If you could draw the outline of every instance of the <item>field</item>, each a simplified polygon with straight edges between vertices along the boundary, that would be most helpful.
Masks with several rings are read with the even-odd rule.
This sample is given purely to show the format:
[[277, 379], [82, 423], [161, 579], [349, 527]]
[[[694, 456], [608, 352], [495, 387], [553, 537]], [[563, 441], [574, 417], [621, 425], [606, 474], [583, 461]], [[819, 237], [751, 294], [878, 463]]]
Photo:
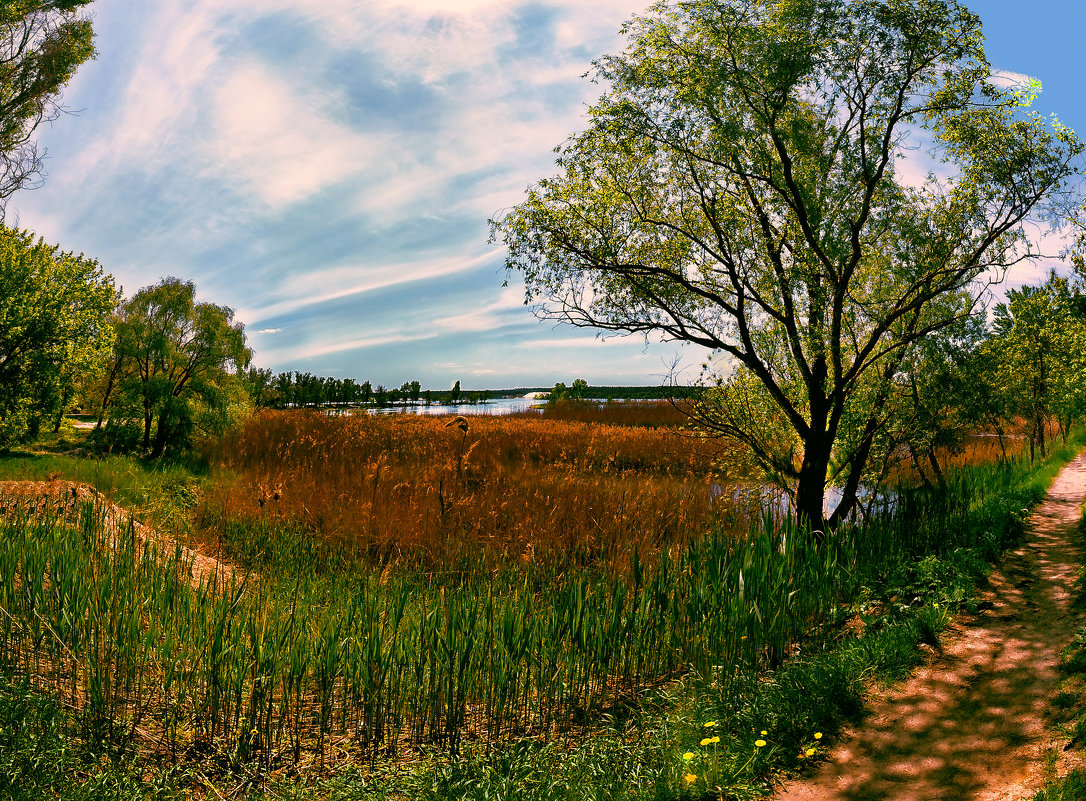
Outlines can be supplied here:
[[[546, 778], [586, 771], [583, 790], [607, 798], [697, 798], [718, 786], [753, 798], [775, 775], [820, 748], [812, 733], [832, 730], [857, 709], [865, 675], [899, 672], [969, 598], [969, 586], [1008, 540], [1047, 476], [1018, 459], [952, 472], [947, 494], [903, 490], [899, 516], [845, 529], [821, 547], [790, 525], [738, 507], [705, 466], [726, 457], [717, 444], [673, 428], [528, 417], [454, 419], [326, 415], [269, 411], [205, 454], [211, 470], [202, 477], [130, 463], [42, 458], [41, 469], [88, 477], [122, 495], [147, 486], [147, 515], [237, 566], [237, 572], [196, 581], [189, 556], [111, 532], [89, 504], [75, 518], [9, 513], [0, 549], [0, 659], [16, 695], [54, 699], [69, 713], [74, 738], [117, 763], [190, 766], [178, 793], [193, 794], [193, 769], [209, 784], [255, 794], [289, 779], [354, 776], [355, 797], [475, 797], [456, 782], [499, 782], [487, 766], [506, 758], [505, 775], [531, 769], [504, 797], [530, 797]], [[584, 797], [572, 787], [533, 798]], [[712, 719], [723, 737], [712, 742], [703, 725]]]
[[294, 524], [319, 541], [339, 544], [371, 567], [410, 566], [429, 572], [475, 568], [481, 559], [491, 567], [521, 562], [561, 569], [593, 564], [626, 564], [632, 552], [653, 558], [662, 547], [676, 547], [709, 529], [729, 511], [708, 468], [722, 455], [720, 443], [668, 427], [656, 428], [522, 417], [475, 416], [455, 426], [446, 418], [403, 416], [328, 417], [313, 413], [265, 412], [255, 417], [241, 434], [222, 443], [210, 455], [215, 464], [237, 475], [236, 482], [220, 484], [206, 499], [207, 529], [213, 519], [253, 526]]

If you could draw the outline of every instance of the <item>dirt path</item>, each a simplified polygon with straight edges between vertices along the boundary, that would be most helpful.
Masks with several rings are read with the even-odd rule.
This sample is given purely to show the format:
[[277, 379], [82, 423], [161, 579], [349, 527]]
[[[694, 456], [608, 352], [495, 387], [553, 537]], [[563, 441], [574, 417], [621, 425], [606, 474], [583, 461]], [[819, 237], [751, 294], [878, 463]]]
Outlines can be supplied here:
[[[130, 524], [140, 545], [153, 541], [158, 545], [164, 558], [169, 558], [178, 543], [136, 520], [129, 511], [111, 502], [94, 487], [88, 484], [53, 479], [48, 481], [0, 481], [0, 515], [22, 511], [58, 514], [72, 523], [77, 522], [80, 509], [85, 502], [93, 503], [111, 538], [127, 530]], [[191, 566], [191, 579], [193, 584], [205, 584], [210, 578], [229, 584], [241, 571], [229, 564], [181, 545], [181, 560]]]
[[1071, 610], [1070, 603], [1079, 562], [1074, 538], [1086, 489], [1086, 456], [1084, 452], [1060, 473], [1042, 504], [1031, 515], [1027, 535], [1021, 546], [1007, 556], [981, 594], [983, 614], [957, 621], [942, 652], [907, 681], [875, 698], [861, 727], [846, 734], [827, 762], [811, 778], [786, 784], [774, 798], [778, 801], [1004, 801], [1031, 798], [1042, 783], [1045, 751], [1052, 748], [1068, 763], [1075, 758], [1063, 752], [1066, 740], [1059, 740], [1046, 726], [1046, 707], [1058, 683], [1057, 657], [1083, 622], [1083, 616]]

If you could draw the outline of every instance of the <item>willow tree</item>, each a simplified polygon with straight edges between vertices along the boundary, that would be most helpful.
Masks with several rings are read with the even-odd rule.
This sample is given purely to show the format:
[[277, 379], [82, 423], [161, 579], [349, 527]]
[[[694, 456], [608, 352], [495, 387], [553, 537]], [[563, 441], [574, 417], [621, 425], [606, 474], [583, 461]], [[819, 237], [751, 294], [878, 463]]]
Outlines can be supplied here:
[[248, 401], [241, 378], [252, 357], [246, 344], [243, 324], [234, 321], [232, 308], [196, 301], [194, 284], [171, 277], [144, 288], [120, 306], [117, 316], [113, 362], [101, 403], [103, 414], [108, 410], [111, 418], [104, 437], [112, 444], [127, 445], [126, 436], [132, 431], [144, 451], [157, 459], [169, 449], [184, 448], [195, 433], [220, 434], [248, 410]]
[[[814, 528], [832, 527], [851, 510], [896, 378], [914, 343], [974, 311], [976, 281], [1029, 255], [1021, 226], [1049, 195], [1062, 190], [1080, 146], [1072, 131], [1028, 113], [1021, 89], [1000, 89], [983, 54], [981, 20], [958, 3], [941, 0], [686, 0], [659, 4], [623, 27], [629, 42], [622, 53], [594, 61], [594, 78], [609, 89], [589, 111], [587, 128], [557, 148], [559, 173], [529, 188], [524, 201], [490, 224], [508, 248], [507, 268], [524, 274], [527, 300], [545, 317], [611, 332], [653, 334], [698, 345], [723, 355], [728, 371], [712, 423], [793, 488], [797, 510]], [[930, 144], [939, 173], [907, 180], [902, 164], [916, 165], [916, 143]], [[828, 481], [840, 483], [844, 497], [828, 521], [822, 512]]]

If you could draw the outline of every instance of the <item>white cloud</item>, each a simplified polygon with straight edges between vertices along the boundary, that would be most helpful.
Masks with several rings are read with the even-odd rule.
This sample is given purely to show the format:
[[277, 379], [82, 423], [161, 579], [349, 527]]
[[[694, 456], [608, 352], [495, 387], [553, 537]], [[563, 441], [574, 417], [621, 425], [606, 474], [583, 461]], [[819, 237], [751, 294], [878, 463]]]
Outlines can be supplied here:
[[462, 333], [497, 330], [504, 324], [503, 314], [515, 309], [523, 309], [523, 290], [510, 287], [503, 289], [498, 299], [478, 309], [436, 319], [433, 324], [442, 333]]
[[1038, 80], [1034, 77], [1027, 74], [1001, 69], [993, 69], [988, 79], [989, 83], [1001, 89], [1014, 89], [1025, 88], [1029, 85], [1031, 81]]
[[212, 135], [201, 149], [210, 165], [204, 174], [219, 173], [228, 179], [239, 180], [262, 202], [273, 208], [282, 208], [347, 178], [366, 167], [372, 153], [381, 151], [384, 145], [333, 121], [327, 113], [330, 98], [319, 91], [289, 86], [282, 76], [255, 61], [237, 67], [215, 93], [212, 103]]
[[252, 332], [257, 335], [267, 335], [279, 333], [283, 330], [280, 328], [266, 328], [262, 329]]
[[304, 309], [348, 297], [356, 296], [406, 283], [467, 271], [494, 257], [492, 252], [466, 257], [457, 256], [427, 260], [410, 260], [373, 265], [352, 264], [294, 273], [283, 278], [275, 294], [286, 299], [272, 301], [264, 305], [253, 305], [237, 311], [238, 319], [249, 321], [268, 319], [299, 312]]
[[277, 363], [293, 363], [328, 355], [389, 345], [396, 345], [433, 339], [437, 336], [434, 332], [415, 335], [387, 335], [341, 339], [329, 339], [276, 349], [269, 349], [260, 355]]

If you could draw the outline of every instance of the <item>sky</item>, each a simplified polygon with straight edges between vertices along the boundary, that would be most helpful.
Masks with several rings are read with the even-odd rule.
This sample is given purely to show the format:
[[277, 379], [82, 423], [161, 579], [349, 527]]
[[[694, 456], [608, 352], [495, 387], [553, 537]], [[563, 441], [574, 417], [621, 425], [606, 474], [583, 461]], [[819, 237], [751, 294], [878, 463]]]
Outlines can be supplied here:
[[[69, 113], [38, 130], [38, 144], [47, 151], [45, 183], [10, 199], [6, 221], [34, 231], [62, 248], [96, 258], [128, 295], [169, 275], [195, 282], [200, 299], [231, 307], [245, 327], [255, 366], [366, 380], [394, 387], [412, 379], [437, 390], [460, 380], [465, 389], [550, 385], [583, 377], [594, 385], [659, 384], [678, 366], [680, 381], [691, 380], [704, 351], [635, 337], [597, 338], [592, 331], [538, 321], [523, 303], [523, 286], [503, 270], [503, 250], [490, 242], [487, 220], [520, 202], [526, 186], [554, 172], [554, 147], [583, 126], [585, 110], [601, 89], [583, 77], [593, 58], [622, 49], [621, 24], [649, 5], [639, 0], [245, 0], [96, 0], [92, 5], [98, 57], [81, 68], [62, 98]], [[1086, 7], [1080, 0], [1040, 0], [1029, 6], [1004, 0], [966, 2], [984, 21], [988, 59], [997, 70], [1041, 79], [1043, 90], [1033, 107], [1086, 134], [1085, 58], [1080, 50]], [[1039, 262], [1012, 272], [1009, 286], [1040, 280], [1055, 262]]]

